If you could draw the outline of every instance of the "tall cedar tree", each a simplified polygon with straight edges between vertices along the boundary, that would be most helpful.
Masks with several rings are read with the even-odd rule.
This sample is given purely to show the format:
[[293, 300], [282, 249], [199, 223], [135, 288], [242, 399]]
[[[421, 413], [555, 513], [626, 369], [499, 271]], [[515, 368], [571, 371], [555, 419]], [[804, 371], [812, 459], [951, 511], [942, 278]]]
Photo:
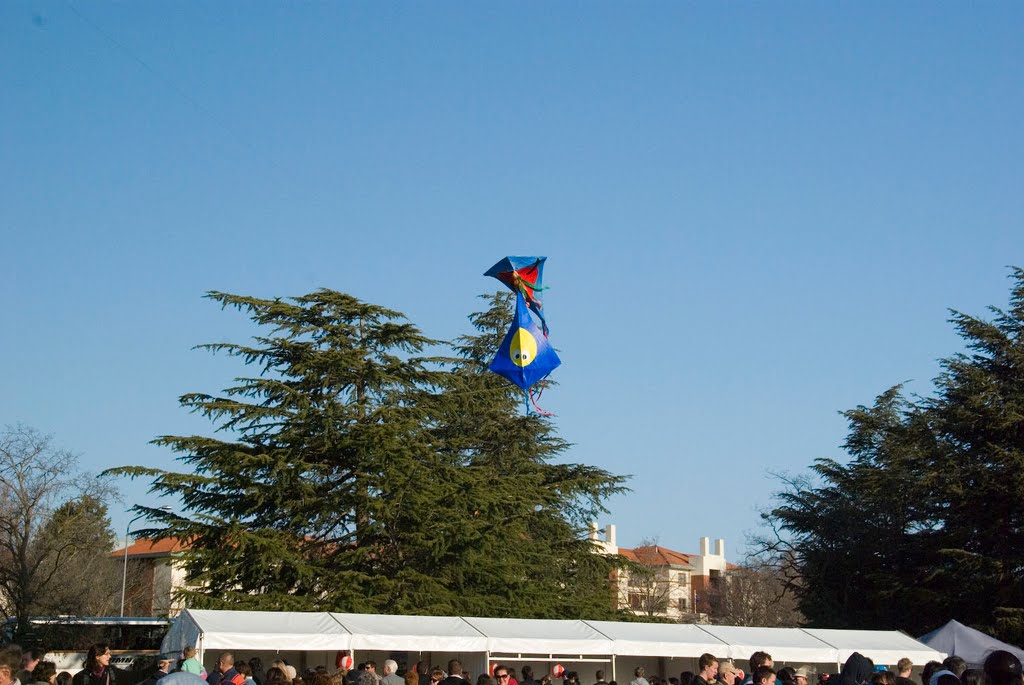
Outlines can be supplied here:
[[846, 411], [851, 430], [844, 446], [853, 459], [847, 464], [821, 458], [811, 467], [818, 480], [797, 479], [779, 497], [779, 505], [766, 516], [779, 536], [764, 540], [764, 552], [789, 573], [803, 613], [812, 624], [856, 628], [900, 628], [917, 635], [955, 618], [1018, 643], [1024, 638], [1024, 448], [1024, 270], [1014, 269], [1010, 307], [1006, 312], [992, 307], [992, 322], [953, 311], [951, 319], [969, 352], [944, 359], [933, 397], [907, 399], [898, 385], [879, 396], [873, 406]]
[[434, 343], [396, 312], [323, 289], [285, 302], [211, 292], [209, 298], [247, 313], [265, 332], [252, 345], [216, 344], [204, 348], [237, 356], [260, 371], [217, 396], [190, 393], [181, 404], [212, 419], [231, 441], [199, 436], [164, 436], [155, 441], [177, 451], [194, 472], [180, 473], [126, 466], [115, 473], [154, 477], [150, 491], [182, 498], [186, 512], [177, 516], [141, 506], [155, 524], [140, 535], [185, 538], [192, 544], [184, 559], [189, 583], [181, 598], [191, 607], [351, 611], [355, 612], [543, 616], [565, 615], [608, 616], [612, 607], [608, 578], [613, 561], [592, 553], [581, 533], [585, 520], [601, 510], [601, 499], [621, 489], [623, 480], [591, 467], [547, 463], [566, 448], [547, 419], [521, 416], [515, 394], [485, 370], [484, 360], [511, 318], [508, 297], [494, 297], [491, 311], [472, 317], [480, 336], [463, 339], [457, 360], [421, 356]]

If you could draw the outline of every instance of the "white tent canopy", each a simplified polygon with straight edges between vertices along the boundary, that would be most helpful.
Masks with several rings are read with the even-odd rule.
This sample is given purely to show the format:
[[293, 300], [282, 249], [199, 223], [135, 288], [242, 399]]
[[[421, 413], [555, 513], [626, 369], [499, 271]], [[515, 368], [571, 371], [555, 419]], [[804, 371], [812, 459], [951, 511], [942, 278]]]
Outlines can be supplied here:
[[692, 657], [707, 653], [725, 656], [726, 644], [694, 624], [665, 624], [600, 621], [585, 621], [594, 629], [610, 638], [613, 643], [613, 653], [619, 655], [677, 657]]
[[998, 650], [1004, 650], [1008, 651], [1024, 661], [1024, 650], [999, 640], [987, 634], [964, 625], [955, 620], [951, 620], [943, 626], [919, 638], [919, 641], [933, 649], [961, 657], [972, 666], [981, 666], [988, 655], [992, 652]]
[[488, 651], [506, 653], [564, 654], [587, 655], [609, 655], [613, 653], [613, 640], [582, 621], [564, 620], [484, 618], [464, 618], [465, 621], [487, 637]]
[[207, 649], [230, 650], [246, 649], [275, 651], [280, 650], [344, 650], [350, 648], [351, 635], [327, 612], [220, 611], [187, 609], [180, 614], [163, 640], [161, 651], [166, 654], [178, 653], [187, 645], [194, 645], [201, 654]]
[[877, 665], [887, 665], [893, 667], [900, 658], [907, 657], [915, 664], [924, 664], [932, 660], [941, 661], [946, 656], [899, 631], [880, 631], [825, 629], [813, 629], [807, 628], [805, 632], [836, 648], [838, 655], [837, 662], [845, 662], [853, 652], [858, 652], [871, 659]]
[[726, 644], [726, 656], [738, 661], [743, 668], [752, 653], [759, 650], [769, 652], [775, 661], [790, 663], [837, 663], [837, 649], [800, 629], [703, 625], [700, 627]]
[[624, 623], [599, 621], [414, 616], [327, 613], [185, 610], [173, 623], [160, 648], [165, 655], [179, 653], [186, 645], [195, 645], [202, 655], [206, 650], [305, 651], [361, 650], [439, 652], [490, 655], [561, 655], [586, 660], [604, 660], [618, 655], [693, 659], [705, 652], [744, 663], [755, 650], [768, 651], [778, 663], [839, 664], [856, 650], [880, 664], [892, 664], [904, 655], [919, 664], [947, 656], [900, 632], [716, 626], [689, 624]]
[[466, 652], [485, 652], [488, 648], [488, 641], [486, 637], [463, 619], [458, 617], [404, 616], [332, 613], [331, 615], [351, 636], [350, 649], [363, 650], [383, 650]]

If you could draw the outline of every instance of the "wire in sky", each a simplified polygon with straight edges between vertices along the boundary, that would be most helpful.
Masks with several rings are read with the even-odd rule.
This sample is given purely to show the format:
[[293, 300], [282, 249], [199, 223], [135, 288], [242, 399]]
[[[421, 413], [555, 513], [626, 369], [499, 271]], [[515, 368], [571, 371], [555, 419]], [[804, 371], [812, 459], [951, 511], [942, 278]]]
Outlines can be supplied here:
[[230, 124], [191, 95], [174, 81], [163, 74], [143, 59], [136, 53], [109, 32], [105, 30], [77, 9], [71, 0], [66, 0], [67, 6], [81, 21], [121, 52], [140, 66], [156, 80], [172, 90], [191, 105], [200, 113], [207, 117], [217, 125], [231, 134], [234, 139], [256, 154], [262, 154], [245, 138], [238, 136]]

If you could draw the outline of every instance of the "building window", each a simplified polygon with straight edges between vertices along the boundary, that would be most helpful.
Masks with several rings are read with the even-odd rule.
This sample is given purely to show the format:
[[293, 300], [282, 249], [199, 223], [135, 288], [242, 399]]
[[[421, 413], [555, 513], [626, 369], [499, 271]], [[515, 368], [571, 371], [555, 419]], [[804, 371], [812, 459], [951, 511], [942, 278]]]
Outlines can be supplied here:
[[720, 587], [723, 577], [720, 571], [716, 570], [710, 570], [709, 575], [710, 583], [711, 587], [716, 589]]
[[688, 599], [684, 597], [678, 599], [678, 610], [682, 612], [688, 611]]

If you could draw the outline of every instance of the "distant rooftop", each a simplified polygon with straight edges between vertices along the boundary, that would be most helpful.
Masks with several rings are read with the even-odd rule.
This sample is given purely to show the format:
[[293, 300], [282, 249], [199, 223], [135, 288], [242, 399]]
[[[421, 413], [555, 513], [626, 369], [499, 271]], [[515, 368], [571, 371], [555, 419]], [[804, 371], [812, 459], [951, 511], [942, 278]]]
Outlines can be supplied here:
[[654, 546], [643, 546], [633, 549], [619, 548], [619, 554], [630, 560], [647, 565], [652, 565], [656, 566], [665, 565], [688, 566], [692, 565], [691, 557], [697, 556], [680, 552], [656, 545]]
[[[142, 538], [135, 540], [127, 549], [127, 557], [133, 557], [164, 556], [190, 548], [188, 545], [177, 538], [172, 537], [154, 541], [153, 539]], [[125, 547], [112, 552], [112, 556], [121, 557], [125, 556]]]

